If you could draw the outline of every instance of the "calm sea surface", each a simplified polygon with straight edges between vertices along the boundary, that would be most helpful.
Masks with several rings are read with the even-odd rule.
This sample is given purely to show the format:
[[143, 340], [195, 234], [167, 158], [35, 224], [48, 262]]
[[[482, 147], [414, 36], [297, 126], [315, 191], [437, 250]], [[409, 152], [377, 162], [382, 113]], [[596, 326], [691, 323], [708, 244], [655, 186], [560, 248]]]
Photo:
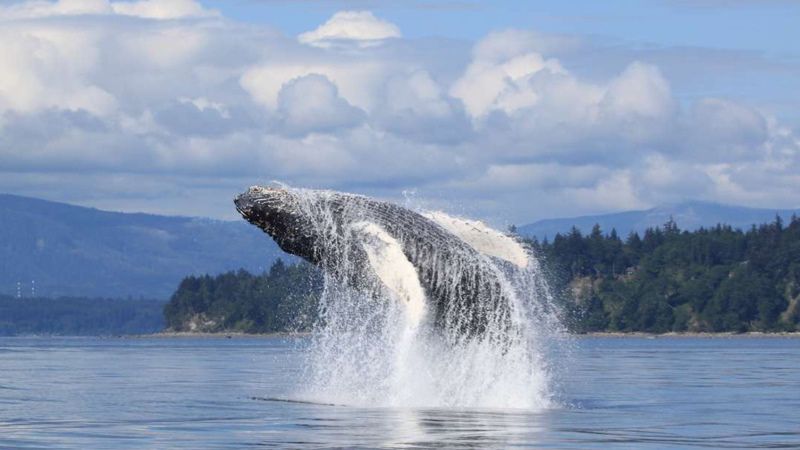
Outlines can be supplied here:
[[415, 448], [499, 448], [522, 447], [567, 448], [675, 448], [698, 447], [723, 448], [800, 448], [800, 340], [781, 338], [673, 339], [617, 338], [580, 338], [555, 388], [563, 406], [543, 411], [361, 408], [300, 403], [269, 399], [289, 399], [300, 380], [301, 360], [298, 340], [262, 338], [248, 339], [0, 338], [0, 448], [93, 449], [178, 449], [265, 447], [269, 448], [384, 447]]

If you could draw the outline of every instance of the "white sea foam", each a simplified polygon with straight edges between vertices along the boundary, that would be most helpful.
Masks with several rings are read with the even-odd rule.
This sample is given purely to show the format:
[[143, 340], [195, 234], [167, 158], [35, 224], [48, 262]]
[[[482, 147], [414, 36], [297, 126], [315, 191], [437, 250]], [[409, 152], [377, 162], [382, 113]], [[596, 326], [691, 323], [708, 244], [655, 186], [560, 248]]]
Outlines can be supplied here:
[[[451, 287], [479, 274], [475, 270], [486, 271], [496, 280], [479, 300], [478, 308], [498, 308], [497, 314], [489, 314], [483, 332], [465, 336], [463, 325], [469, 318], [456, 308], [446, 308], [435, 314], [420, 282], [420, 276], [403, 250], [405, 239], [414, 239], [413, 233], [393, 237], [384, 227], [345, 208], [332, 210], [329, 201], [335, 194], [331, 192], [290, 189], [300, 200], [302, 212], [314, 226], [328, 263], [324, 261], [325, 283], [320, 306], [320, 319], [307, 352], [306, 368], [297, 397], [306, 401], [364, 406], [415, 407], [473, 407], [541, 409], [553, 404], [551, 388], [553, 373], [549, 350], [561, 341], [563, 334], [549, 290], [534, 255], [524, 253], [525, 265], [518, 252], [525, 250], [512, 239], [483, 225], [476, 228], [480, 234], [462, 232], [464, 222], [446, 220], [452, 227], [442, 226], [479, 252], [456, 246], [460, 254], [455, 262], [448, 260], [446, 251], [428, 257], [440, 283]], [[351, 249], [362, 249], [367, 265]], [[447, 303], [459, 304], [455, 289]], [[495, 256], [515, 263], [517, 267], [500, 263]], [[358, 280], [356, 284], [341, 282], [349, 276]]]
[[481, 253], [509, 261], [521, 268], [527, 268], [529, 256], [525, 249], [515, 239], [487, 226], [483, 222], [451, 216], [440, 211], [427, 211], [422, 214], [457, 236]]

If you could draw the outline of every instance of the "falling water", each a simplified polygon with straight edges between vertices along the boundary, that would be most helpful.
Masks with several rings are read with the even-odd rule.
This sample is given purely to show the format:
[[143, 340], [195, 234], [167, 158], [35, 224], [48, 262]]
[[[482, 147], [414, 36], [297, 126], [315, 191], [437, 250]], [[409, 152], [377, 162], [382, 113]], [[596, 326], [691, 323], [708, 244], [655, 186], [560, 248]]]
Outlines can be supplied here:
[[[453, 297], [443, 311], [435, 313], [420, 282], [420, 275], [404, 253], [403, 240], [411, 236], [394, 236], [379, 224], [346, 207], [333, 210], [333, 203], [324, 198], [335, 194], [330, 192], [290, 189], [300, 201], [302, 213], [315, 228], [325, 276], [325, 284], [320, 303], [320, 319], [312, 335], [302, 387], [296, 396], [305, 401], [363, 406], [417, 407], [546, 408], [554, 403], [551, 390], [553, 371], [547, 352], [565, 337], [556, 308], [535, 255], [515, 240], [480, 223], [452, 217], [440, 212], [427, 212], [423, 214], [462, 243], [455, 262], [435, 255], [428, 256], [438, 283], [453, 286], [464, 280], [479, 277], [478, 271], [490, 271], [496, 282], [481, 291], [476, 308], [488, 311], [481, 333], [465, 333], [469, 318], [458, 308], [464, 303]], [[344, 283], [345, 279], [358, 279], [357, 283]], [[458, 296], [458, 289], [452, 289], [449, 295]]]

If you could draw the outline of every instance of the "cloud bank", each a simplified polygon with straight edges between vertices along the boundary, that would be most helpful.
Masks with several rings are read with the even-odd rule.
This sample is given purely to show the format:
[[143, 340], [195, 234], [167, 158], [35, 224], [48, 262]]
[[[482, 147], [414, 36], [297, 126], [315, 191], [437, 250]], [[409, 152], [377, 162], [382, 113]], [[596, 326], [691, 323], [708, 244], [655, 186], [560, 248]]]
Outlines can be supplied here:
[[800, 184], [800, 139], [791, 127], [752, 106], [723, 98], [705, 97], [682, 101], [659, 66], [633, 58], [608, 77], [578, 76], [561, 55], [575, 43], [525, 30], [499, 30], [468, 46], [444, 39], [405, 39], [397, 26], [366, 11], [341, 11], [317, 28], [292, 37], [269, 28], [238, 23], [191, 0], [88, 1], [23, 1], [0, 10], [0, 190], [121, 209], [233, 217], [229, 199], [246, 185], [278, 179], [294, 184], [350, 190], [393, 198], [414, 189], [432, 205], [497, 221], [523, 222], [536, 218], [642, 207], [690, 198], [764, 206], [797, 206], [797, 188]]

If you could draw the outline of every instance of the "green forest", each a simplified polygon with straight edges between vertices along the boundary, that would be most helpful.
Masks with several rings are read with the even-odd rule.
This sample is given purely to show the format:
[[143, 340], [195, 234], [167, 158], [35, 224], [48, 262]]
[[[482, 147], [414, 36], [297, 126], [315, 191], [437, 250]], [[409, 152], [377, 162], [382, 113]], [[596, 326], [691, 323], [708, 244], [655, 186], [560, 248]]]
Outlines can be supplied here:
[[184, 279], [163, 310], [168, 330], [182, 332], [214, 332], [231, 331], [247, 333], [263, 333], [308, 330], [314, 320], [322, 284], [322, 277], [318, 270], [306, 263], [288, 265], [279, 259], [272, 266], [270, 270], [260, 275], [254, 275], [244, 270], [226, 273], [216, 276], [191, 276]]
[[723, 225], [691, 232], [681, 231], [672, 220], [661, 227], [646, 230], [641, 237], [634, 233], [622, 240], [613, 229], [607, 235], [597, 226], [585, 237], [576, 229], [565, 235], [556, 235], [552, 241], [529, 241], [545, 262], [558, 295], [566, 304], [569, 325], [575, 331], [639, 331], [660, 333], [673, 331], [722, 332], [773, 331], [794, 331], [800, 329], [800, 220], [793, 216], [788, 226], [777, 216], [774, 222], [742, 231]]
[[[659, 333], [689, 331], [703, 332], [798, 331], [800, 326], [800, 220], [794, 216], [787, 226], [779, 217], [773, 222], [742, 231], [724, 225], [693, 231], [681, 231], [672, 220], [660, 227], [648, 229], [641, 235], [633, 233], [623, 239], [613, 229], [606, 233], [597, 226], [586, 236], [575, 228], [569, 233], [542, 241], [526, 240], [544, 264], [553, 289], [563, 306], [568, 327], [575, 332], [607, 331]], [[279, 260], [265, 274], [253, 275], [245, 271], [231, 272], [217, 276], [189, 277], [183, 280], [165, 309], [166, 325], [173, 331], [238, 331], [247, 333], [306, 330], [313, 323], [322, 284], [319, 272], [308, 264], [288, 265]]]

